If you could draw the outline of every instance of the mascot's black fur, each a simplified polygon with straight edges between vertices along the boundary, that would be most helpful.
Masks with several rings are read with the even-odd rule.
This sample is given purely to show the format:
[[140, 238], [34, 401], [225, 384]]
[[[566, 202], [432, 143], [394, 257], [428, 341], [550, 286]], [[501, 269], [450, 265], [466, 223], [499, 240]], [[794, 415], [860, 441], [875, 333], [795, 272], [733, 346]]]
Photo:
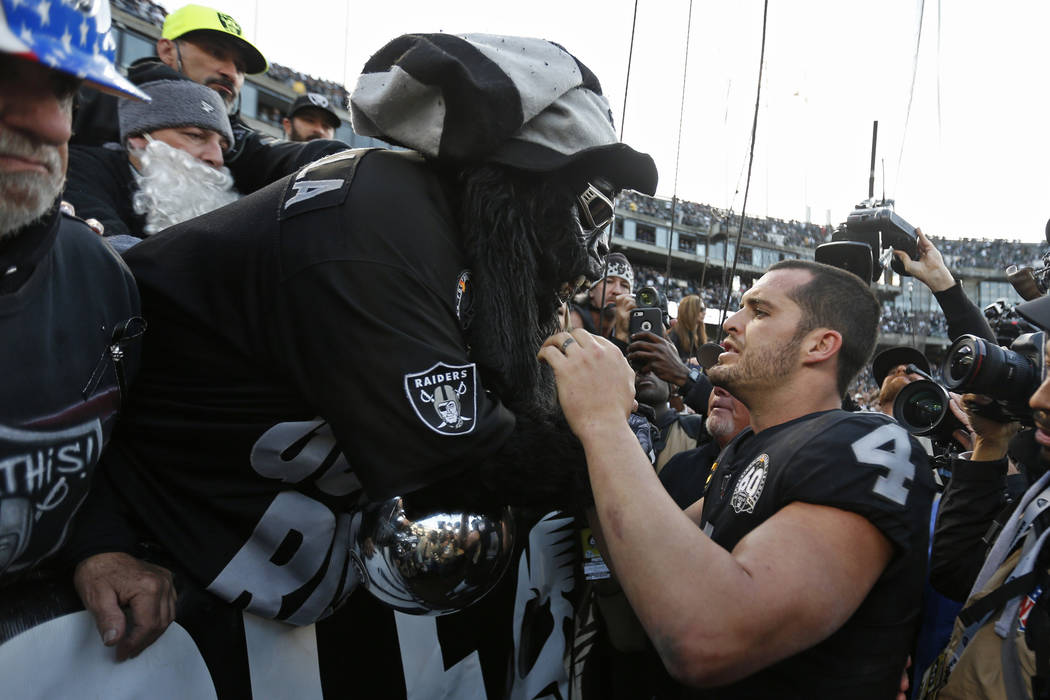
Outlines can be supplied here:
[[575, 193], [584, 189], [586, 180], [561, 174], [528, 174], [501, 166], [487, 165], [462, 170], [459, 174], [460, 193], [459, 216], [474, 283], [474, 317], [468, 332], [472, 360], [476, 361], [486, 384], [517, 417], [516, 429], [500, 450], [480, 465], [476, 478], [458, 479], [431, 487], [412, 498], [417, 504], [500, 503], [541, 507], [579, 508], [592, 502], [583, 451], [559, 411], [552, 371], [535, 357], [543, 341], [558, 329], [559, 290], [584, 275], [592, 279], [600, 273], [599, 261], [592, 252], [597, 234], [584, 234], [576, 218]]

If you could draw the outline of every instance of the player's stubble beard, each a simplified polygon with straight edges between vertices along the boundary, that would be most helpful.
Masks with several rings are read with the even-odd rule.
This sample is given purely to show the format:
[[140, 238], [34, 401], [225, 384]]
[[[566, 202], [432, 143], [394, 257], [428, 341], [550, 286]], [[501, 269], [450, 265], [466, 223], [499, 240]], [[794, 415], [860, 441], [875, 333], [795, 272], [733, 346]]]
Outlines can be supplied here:
[[535, 357], [543, 341], [559, 329], [557, 293], [562, 284], [588, 271], [587, 248], [580, 243], [573, 198], [569, 190], [547, 178], [526, 176], [498, 166], [480, 166], [460, 172], [462, 191], [460, 216], [475, 292], [475, 317], [468, 333], [474, 360], [478, 362], [489, 385], [512, 411], [552, 416], [558, 410], [553, 375], [549, 367]]
[[22, 134], [6, 129], [0, 129], [0, 153], [25, 157], [42, 162], [48, 173], [24, 172], [10, 173], [0, 172], [0, 241], [10, 238], [40, 218], [49, 210], [62, 191], [65, 181], [65, 174], [58, 147], [50, 144], [38, 143]]
[[751, 409], [754, 398], [782, 381], [795, 370], [795, 362], [803, 339], [808, 331], [800, 329], [783, 345], [769, 344], [759, 348], [744, 349], [733, 364], [717, 364], [706, 372], [713, 385], [723, 388]]

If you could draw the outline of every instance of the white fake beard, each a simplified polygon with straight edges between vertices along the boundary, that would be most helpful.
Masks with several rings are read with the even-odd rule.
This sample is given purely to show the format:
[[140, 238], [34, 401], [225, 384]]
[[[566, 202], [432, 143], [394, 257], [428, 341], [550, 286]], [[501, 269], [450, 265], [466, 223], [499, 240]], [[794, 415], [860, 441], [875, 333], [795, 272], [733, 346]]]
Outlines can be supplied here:
[[151, 235], [169, 227], [236, 201], [240, 196], [233, 188], [233, 179], [227, 167], [216, 169], [198, 160], [188, 153], [157, 140], [150, 140], [144, 149], [130, 151], [139, 160], [140, 166], [134, 175], [138, 190], [132, 197], [133, 210], [138, 214], [146, 216], [145, 235]]
[[0, 240], [13, 236], [28, 225], [39, 219], [48, 211], [63, 189], [65, 176], [58, 147], [47, 144], [37, 144], [14, 130], [2, 129], [0, 133], [0, 153], [32, 158], [43, 162], [49, 170], [47, 174], [32, 172], [0, 173]]

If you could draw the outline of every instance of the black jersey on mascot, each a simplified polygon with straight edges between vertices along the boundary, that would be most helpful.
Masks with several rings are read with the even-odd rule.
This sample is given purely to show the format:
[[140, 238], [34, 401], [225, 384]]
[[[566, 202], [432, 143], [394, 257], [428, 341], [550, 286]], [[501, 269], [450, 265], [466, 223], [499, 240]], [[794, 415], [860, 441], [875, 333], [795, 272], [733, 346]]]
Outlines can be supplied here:
[[[565, 677], [578, 533], [571, 514], [589, 498], [582, 450], [557, 412], [552, 382], [534, 355], [554, 327], [557, 306], [581, 278], [601, 276], [599, 233], [580, 224], [579, 195], [630, 188], [653, 194], [657, 177], [652, 159], [619, 143], [596, 77], [564, 49], [548, 41], [490, 36], [413, 35], [394, 40], [368, 61], [351, 101], [356, 131], [409, 147], [409, 151], [364, 150], [334, 154], [231, 205], [161, 232], [128, 252], [151, 328], [126, 422], [105, 462], [105, 475], [87, 507], [78, 544], [81, 555], [135, 548], [127, 529], [160, 545], [197, 585], [246, 612], [301, 625], [316, 622], [323, 687], [337, 697], [362, 676], [390, 678], [390, 695], [471, 695], [531, 697], [568, 690]], [[354, 513], [363, 501], [404, 495], [418, 508], [518, 505], [518, 551], [497, 588], [470, 609], [437, 618], [394, 615], [361, 591], [348, 557]], [[442, 656], [437, 678], [422, 674], [435, 648]]]

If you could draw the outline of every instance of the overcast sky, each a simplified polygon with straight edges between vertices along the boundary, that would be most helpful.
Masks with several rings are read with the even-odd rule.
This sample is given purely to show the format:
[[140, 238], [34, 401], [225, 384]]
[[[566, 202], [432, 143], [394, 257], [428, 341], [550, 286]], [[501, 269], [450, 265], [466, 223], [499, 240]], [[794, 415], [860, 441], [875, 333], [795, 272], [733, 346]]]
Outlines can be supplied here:
[[[872, 121], [880, 120], [876, 194], [896, 199], [899, 214], [928, 233], [950, 237], [976, 236], [1040, 241], [1050, 212], [1050, 138], [1044, 125], [1050, 113], [1046, 72], [1045, 34], [1050, 23], [1050, 3], [1032, 0], [926, 2], [910, 119], [908, 111], [921, 0], [771, 0], [769, 12], [765, 67], [748, 213], [802, 220], [838, 223], [867, 193]], [[623, 140], [655, 157], [660, 173], [659, 193], [740, 211], [757, 83], [763, 7], [759, 0], [695, 0], [690, 26], [688, 0], [640, 0]], [[301, 71], [346, 83], [351, 90], [363, 62], [389, 39], [409, 32], [482, 32], [538, 36], [560, 42], [598, 75], [619, 124], [623, 109], [634, 0], [531, 0], [511, 3], [498, 0], [398, 0], [393, 2], [302, 0], [223, 0], [221, 7], [235, 17], [268, 58]], [[681, 153], [676, 186], [675, 161], [680, 133]], [[169, 11], [182, 5], [176, 0], [162, 0]], [[686, 67], [686, 27], [692, 26]], [[687, 69], [682, 113], [683, 73]]]

